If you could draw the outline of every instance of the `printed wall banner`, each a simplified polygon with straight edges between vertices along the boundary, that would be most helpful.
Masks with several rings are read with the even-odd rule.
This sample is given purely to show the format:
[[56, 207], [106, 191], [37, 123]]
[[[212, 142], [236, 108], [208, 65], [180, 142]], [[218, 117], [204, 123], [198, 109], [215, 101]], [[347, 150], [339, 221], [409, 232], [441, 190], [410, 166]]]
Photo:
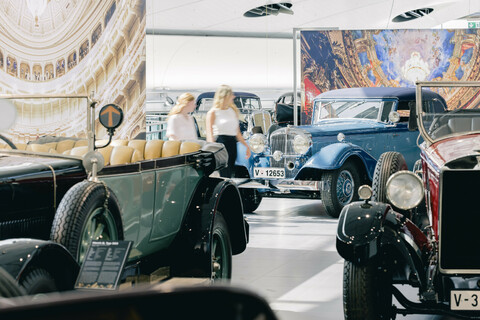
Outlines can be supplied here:
[[[301, 31], [301, 67], [302, 89], [305, 93], [301, 119], [302, 124], [310, 123], [312, 110], [312, 100], [318, 94], [326, 91], [343, 88], [358, 87], [415, 87], [415, 81], [467, 81], [480, 80], [479, 29], [433, 30], [335, 30]], [[446, 103], [460, 103], [460, 101], [450, 101], [459, 97], [453, 93], [445, 93]]]
[[[113, 103], [121, 107], [125, 116], [124, 121], [115, 133], [115, 139], [130, 139], [144, 136], [146, 130], [145, 107], [146, 93], [145, 88], [146, 0], [136, 0], [76, 1], [72, 0], [50, 1], [37, 1], [40, 5], [31, 7], [30, 1], [0, 1], [0, 94], [11, 95], [78, 95], [87, 96], [98, 102], [96, 106], [96, 135], [98, 139], [106, 138], [107, 131], [98, 123], [98, 112], [102, 106]], [[76, 99], [50, 99], [22, 100], [16, 99], [14, 103], [17, 109], [17, 118], [13, 127], [2, 133], [15, 143], [28, 143], [43, 136], [70, 137], [78, 139], [86, 139], [87, 115], [86, 101]]]

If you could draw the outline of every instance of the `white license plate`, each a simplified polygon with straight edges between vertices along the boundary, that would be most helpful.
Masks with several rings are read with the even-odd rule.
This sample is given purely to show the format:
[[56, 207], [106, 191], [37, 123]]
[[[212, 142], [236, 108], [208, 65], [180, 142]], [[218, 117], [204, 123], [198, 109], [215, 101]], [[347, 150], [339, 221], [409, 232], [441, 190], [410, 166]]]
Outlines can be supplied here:
[[451, 297], [450, 306], [451, 310], [480, 310], [480, 290], [451, 290]]
[[253, 169], [254, 173], [254, 178], [285, 178], [285, 169], [283, 168], [255, 168]]

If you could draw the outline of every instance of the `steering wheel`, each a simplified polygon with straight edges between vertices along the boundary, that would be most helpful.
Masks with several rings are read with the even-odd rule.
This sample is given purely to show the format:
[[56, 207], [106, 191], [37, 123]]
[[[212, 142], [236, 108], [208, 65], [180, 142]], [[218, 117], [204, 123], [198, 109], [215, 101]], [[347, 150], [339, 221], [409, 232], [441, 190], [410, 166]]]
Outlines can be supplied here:
[[0, 139], [2, 140], [13, 149], [17, 149], [17, 148], [13, 142], [6, 137], [1, 134], [0, 135]]

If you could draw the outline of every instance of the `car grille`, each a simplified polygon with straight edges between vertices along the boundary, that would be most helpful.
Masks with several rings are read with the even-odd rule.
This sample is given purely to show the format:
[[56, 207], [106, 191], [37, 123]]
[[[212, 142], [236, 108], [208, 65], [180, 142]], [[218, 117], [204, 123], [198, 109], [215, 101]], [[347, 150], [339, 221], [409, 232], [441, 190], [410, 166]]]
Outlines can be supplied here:
[[[297, 129], [286, 128], [275, 131], [270, 137], [270, 141], [271, 151], [272, 156], [275, 151], [281, 151], [285, 155], [296, 155], [293, 149], [293, 140], [295, 136], [303, 131]], [[271, 157], [271, 167], [285, 168], [286, 178], [294, 178], [297, 174], [300, 169], [296, 167], [291, 170], [287, 168], [288, 161], [295, 163], [295, 158], [287, 158], [283, 157], [280, 161], [276, 161]]]
[[480, 273], [480, 256], [477, 251], [480, 246], [480, 238], [478, 235], [480, 228], [480, 207], [477, 201], [480, 188], [480, 171], [476, 170], [446, 170], [442, 172], [440, 179], [441, 183], [440, 187], [441, 197], [439, 209], [439, 231], [440, 253], [440, 267], [446, 273]]
[[2, 240], [12, 238], [25, 238], [48, 239], [49, 237], [52, 223], [52, 219], [45, 217], [34, 217], [32, 218], [28, 218], [6, 221], [0, 221], [0, 239]]

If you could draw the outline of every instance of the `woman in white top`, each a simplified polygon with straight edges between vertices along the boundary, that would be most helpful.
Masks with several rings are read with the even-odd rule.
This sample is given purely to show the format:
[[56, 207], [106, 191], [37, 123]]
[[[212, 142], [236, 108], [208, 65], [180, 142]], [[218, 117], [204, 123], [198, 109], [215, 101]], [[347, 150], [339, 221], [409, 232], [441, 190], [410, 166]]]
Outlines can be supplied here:
[[190, 93], [184, 93], [178, 97], [177, 104], [173, 107], [168, 115], [166, 136], [171, 140], [197, 140], [198, 138], [194, 120], [190, 113], [194, 111], [195, 107], [195, 97]]
[[227, 168], [220, 170], [220, 176], [230, 178], [232, 175], [237, 155], [237, 141], [243, 144], [246, 148], [246, 158], [250, 157], [251, 152], [240, 131], [239, 124], [239, 111], [233, 102], [234, 96], [232, 89], [226, 85], [221, 85], [215, 94], [212, 107], [207, 114], [206, 121], [207, 141], [213, 142], [215, 141], [224, 144], [229, 156]]

